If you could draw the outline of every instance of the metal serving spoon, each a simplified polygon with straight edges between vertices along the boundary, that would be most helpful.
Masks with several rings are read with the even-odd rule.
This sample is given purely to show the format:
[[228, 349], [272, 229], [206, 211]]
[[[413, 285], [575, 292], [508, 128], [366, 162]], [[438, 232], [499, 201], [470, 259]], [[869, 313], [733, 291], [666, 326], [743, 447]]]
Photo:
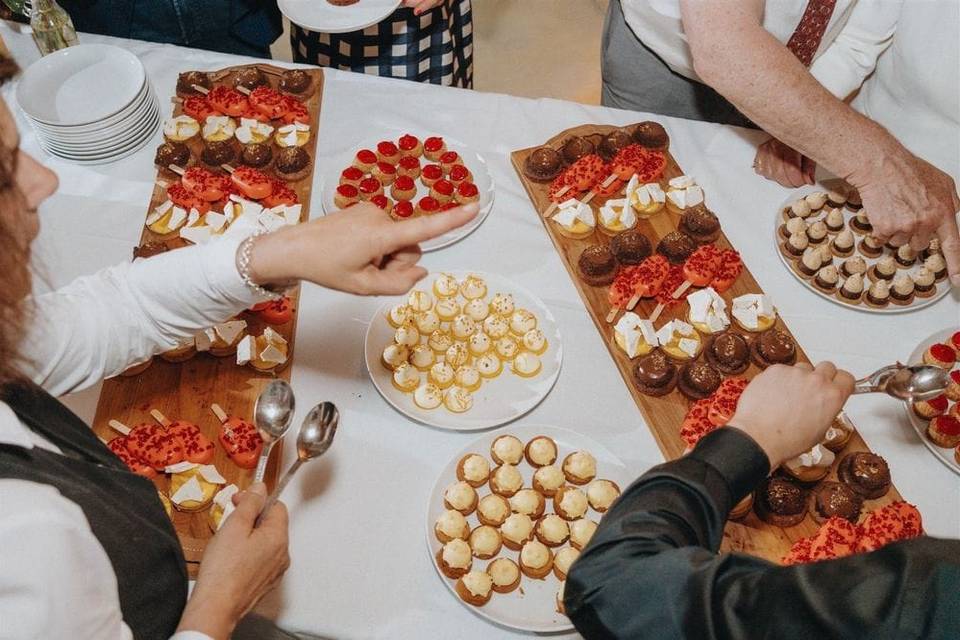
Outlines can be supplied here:
[[911, 402], [930, 399], [942, 393], [949, 386], [949, 373], [943, 368], [931, 365], [921, 365], [907, 366], [896, 364], [884, 367], [865, 377], [856, 381], [854, 394], [881, 392], [898, 399]]
[[261, 512], [259, 520], [275, 503], [294, 474], [304, 462], [319, 457], [325, 453], [331, 445], [339, 423], [339, 411], [333, 402], [322, 402], [314, 407], [305, 418], [297, 438], [297, 445], [298, 459], [292, 464], [274, 490], [267, 499]]
[[275, 443], [283, 437], [291, 424], [295, 408], [295, 398], [292, 389], [288, 383], [280, 378], [269, 383], [258, 396], [254, 409], [254, 422], [264, 443], [254, 474], [253, 482], [261, 482], [264, 477], [270, 453]]

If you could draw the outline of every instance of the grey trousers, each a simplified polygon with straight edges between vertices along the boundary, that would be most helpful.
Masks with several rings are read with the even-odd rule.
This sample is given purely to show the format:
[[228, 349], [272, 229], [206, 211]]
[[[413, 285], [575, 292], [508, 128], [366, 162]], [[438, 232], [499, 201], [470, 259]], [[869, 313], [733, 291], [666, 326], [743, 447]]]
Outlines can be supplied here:
[[620, 0], [610, 0], [604, 26], [601, 57], [603, 86], [602, 91], [602, 105], [610, 107], [726, 124], [754, 127], [733, 105], [710, 87], [674, 72], [634, 34], [625, 20]]

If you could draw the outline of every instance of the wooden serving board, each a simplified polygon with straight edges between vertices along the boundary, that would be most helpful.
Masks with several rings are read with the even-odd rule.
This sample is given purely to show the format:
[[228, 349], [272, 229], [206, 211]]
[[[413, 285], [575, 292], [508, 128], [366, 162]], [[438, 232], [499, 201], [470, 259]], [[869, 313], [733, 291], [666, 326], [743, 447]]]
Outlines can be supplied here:
[[[634, 383], [632, 370], [634, 363], [614, 342], [613, 324], [605, 320], [610, 309], [607, 287], [594, 287], [586, 284], [578, 275], [577, 262], [582, 251], [590, 245], [609, 242], [610, 238], [598, 229], [590, 238], [574, 241], [559, 234], [554, 223], [541, 215], [552, 204], [548, 197], [549, 183], [536, 183], [523, 174], [524, 161], [537, 147], [515, 151], [511, 155], [512, 163], [534, 206], [532, 214], [541, 219], [623, 379], [666, 459], [670, 460], [680, 457], [687, 446], [679, 434], [679, 428], [691, 404], [678, 389], [663, 397], [652, 397], [640, 393]], [[818, 525], [809, 514], [801, 523], [793, 527], [783, 528], [766, 524], [752, 512], [739, 522], [729, 521], [725, 530], [722, 550], [744, 552], [778, 563], [796, 540], [816, 532]], [[651, 217], [639, 220], [636, 228], [646, 235], [655, 247], [659, 239], [676, 228], [680, 217], [664, 209]], [[544, 143], [558, 150], [564, 141], [572, 136], [585, 136], [596, 142], [618, 127], [603, 125], [582, 125], [559, 133]], [[745, 264], [742, 274], [730, 289], [722, 294], [730, 307], [732, 298], [749, 293], [763, 293]], [[658, 328], [672, 319], [686, 320], [688, 305], [682, 302], [664, 310], [656, 324]], [[674, 159], [668, 152], [666, 167], [660, 181], [665, 191], [668, 179], [684, 174]], [[849, 452], [869, 450], [859, 434], [855, 432], [843, 451], [837, 454], [837, 462]], [[866, 501], [864, 512], [900, 499], [899, 493], [892, 487], [882, 499]], [[656, 305], [655, 300], [641, 300], [633, 311], [642, 317], [650, 317]], [[722, 203], [712, 201], [708, 192], [705, 196], [706, 205], [723, 221], [725, 214]], [[724, 234], [714, 243], [720, 248], [733, 248]], [[752, 363], [742, 377], [751, 378], [761, 371]], [[749, 339], [755, 335], [741, 330], [732, 322], [730, 329], [741, 333]], [[798, 344], [798, 361], [810, 362]], [[596, 197], [590, 203], [597, 209], [606, 198]], [[781, 317], [776, 326], [790, 333]], [[836, 479], [836, 462], [827, 479]]]
[[[216, 402], [228, 414], [252, 421], [254, 402], [262, 390], [275, 376], [290, 381], [291, 363], [295, 353], [294, 344], [299, 287], [288, 293], [294, 309], [292, 321], [272, 328], [288, 341], [288, 361], [277, 370], [265, 373], [248, 366], [237, 366], [235, 355], [220, 358], [202, 352], [183, 363], [170, 363], [156, 356], [147, 369], [134, 376], [121, 375], [104, 382], [93, 425], [96, 433], [106, 441], [118, 435], [107, 423], [114, 418], [130, 427], [145, 422], [154, 423], [149, 411], [156, 408], [171, 420], [182, 419], [195, 423], [215, 444], [214, 464], [228, 482], [243, 488], [250, 484], [254, 471], [242, 469], [233, 463], [217, 440], [220, 423], [209, 408]], [[181, 541], [191, 577], [195, 576], [207, 542], [212, 536], [208, 508], [192, 514], [173, 510], [173, 521]], [[298, 181], [288, 183], [296, 192], [302, 206], [301, 223], [308, 218], [316, 153], [316, 144], [324, 75], [320, 69], [310, 69], [314, 82], [313, 94], [303, 100], [311, 115], [311, 138], [305, 147], [314, 162], [310, 175]], [[147, 213], [166, 200], [166, 187], [180, 178], [171, 171], [160, 167]], [[188, 244], [175, 233], [160, 237], [144, 226], [140, 244], [160, 243], [173, 251]], [[282, 441], [274, 447], [265, 477], [268, 487], [272, 488], [277, 482], [282, 451]], [[261, 335], [265, 326], [256, 313], [244, 312], [237, 316], [248, 323], [247, 333]], [[210, 72], [215, 84], [232, 84], [234, 74], [246, 65]], [[271, 65], [256, 64], [266, 74], [275, 89], [282, 69]], [[191, 148], [194, 163], [198, 163], [203, 142], [199, 134], [185, 143]], [[159, 490], [168, 495], [169, 476], [162, 475], [154, 481]], [[181, 114], [180, 106], [175, 102], [174, 116]]]

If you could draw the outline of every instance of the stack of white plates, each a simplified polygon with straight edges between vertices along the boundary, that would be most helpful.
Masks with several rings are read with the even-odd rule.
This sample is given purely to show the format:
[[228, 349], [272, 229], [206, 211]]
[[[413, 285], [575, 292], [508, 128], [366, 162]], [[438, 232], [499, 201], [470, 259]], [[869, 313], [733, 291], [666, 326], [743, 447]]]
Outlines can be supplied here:
[[31, 65], [23, 74], [16, 91], [18, 104], [35, 129], [41, 146], [51, 154], [80, 164], [98, 164], [111, 162], [137, 151], [151, 139], [160, 122], [158, 101], [140, 60], [128, 51], [114, 46], [102, 44], [85, 44], [67, 48], [46, 56]]

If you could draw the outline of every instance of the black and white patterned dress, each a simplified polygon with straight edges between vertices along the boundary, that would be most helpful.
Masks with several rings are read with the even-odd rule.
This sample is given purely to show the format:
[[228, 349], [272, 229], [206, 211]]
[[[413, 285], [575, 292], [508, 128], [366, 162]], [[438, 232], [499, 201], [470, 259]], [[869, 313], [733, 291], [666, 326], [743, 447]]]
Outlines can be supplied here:
[[379, 23], [355, 32], [337, 34], [313, 32], [292, 24], [291, 41], [294, 61], [376, 75], [472, 89], [473, 79], [473, 45], [471, 0], [446, 0], [443, 4], [416, 17], [410, 8], [400, 8]]

